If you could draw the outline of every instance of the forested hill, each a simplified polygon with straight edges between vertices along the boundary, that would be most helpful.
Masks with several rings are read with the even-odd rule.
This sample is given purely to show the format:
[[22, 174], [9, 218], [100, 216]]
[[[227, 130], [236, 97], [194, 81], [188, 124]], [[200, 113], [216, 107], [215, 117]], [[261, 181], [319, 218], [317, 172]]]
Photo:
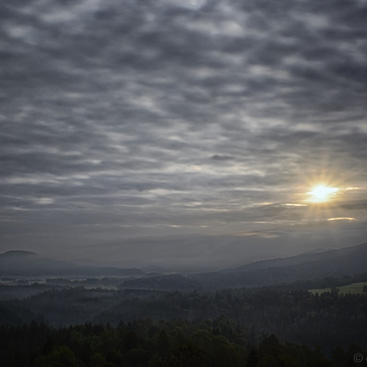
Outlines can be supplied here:
[[351, 262], [354, 266], [358, 262], [358, 269], [365, 270], [359, 266], [359, 265], [363, 265], [359, 258], [366, 256], [367, 252], [367, 242], [360, 244], [360, 245], [338, 249], [332, 249], [315, 251], [303, 253], [302, 254], [290, 257], [259, 261], [244, 265], [236, 268], [225, 270], [229, 272], [236, 272], [256, 270], [272, 267], [281, 267], [297, 265], [307, 263], [325, 261], [337, 261], [348, 256], [347, 262]]
[[115, 367], [119, 366], [134, 367], [242, 367], [274, 367], [278, 366], [291, 367], [343, 367], [353, 360], [354, 350], [345, 351], [339, 349], [329, 358], [324, 357], [320, 350], [289, 343], [282, 343], [273, 335], [265, 337], [256, 345], [251, 343], [251, 336], [246, 328], [222, 317], [215, 320], [197, 323], [181, 321], [155, 323], [150, 320], [143, 320], [127, 324], [121, 323], [116, 327], [88, 324], [56, 330], [45, 325], [36, 323], [18, 328], [0, 328], [0, 365], [10, 367], [77, 367]]
[[[59, 357], [62, 351], [59, 347], [67, 347], [70, 361], [77, 359], [80, 366], [174, 366], [263, 367], [355, 366], [348, 363], [348, 357], [343, 351], [364, 353], [367, 342], [366, 326], [367, 322], [367, 298], [364, 294], [339, 296], [336, 292], [323, 293], [319, 296], [306, 291], [284, 291], [269, 288], [252, 290], [228, 290], [209, 293], [194, 292], [190, 293], [151, 291], [117, 291], [77, 289], [56, 290], [37, 295], [23, 301], [0, 303], [0, 318], [5, 317], [4, 322], [0, 322], [0, 335], [2, 342], [0, 349], [0, 366], [71, 366], [75, 364], [57, 364], [55, 360]], [[206, 362], [202, 365], [190, 360], [192, 364], [174, 364], [174, 357], [181, 347], [191, 344], [200, 349]], [[251, 347], [255, 345], [258, 357], [266, 355], [261, 353], [263, 343], [272, 333], [286, 345], [273, 340], [272, 344], [277, 352], [271, 361], [267, 361], [249, 364]], [[333, 363], [324, 364], [320, 347], [330, 356], [334, 355]], [[101, 354], [111, 364], [97, 364], [97, 354]], [[43, 325], [37, 328], [32, 320], [36, 318]], [[55, 331], [44, 324], [62, 328]], [[287, 354], [290, 359], [289, 364], [283, 364]], [[134, 331], [135, 337], [127, 331]], [[157, 364], [156, 356], [162, 363]], [[290, 346], [288, 342], [299, 344]]]
[[210, 289], [218, 289], [242, 287], [253, 287], [273, 285], [298, 281], [310, 280], [327, 277], [339, 277], [355, 275], [366, 271], [367, 255], [367, 242], [357, 246], [314, 253], [303, 254], [289, 258], [261, 261], [235, 268], [218, 272], [195, 274], [190, 277], [201, 285], [205, 288]]
[[323, 251], [314, 253], [307, 253], [292, 257], [260, 261], [249, 264], [239, 267], [215, 272], [191, 274], [187, 276], [172, 274], [148, 276], [122, 282], [120, 289], [144, 289], [167, 290], [215, 290], [232, 288], [251, 287], [257, 287], [284, 284], [289, 284], [294, 282], [321, 279], [327, 277], [332, 277], [341, 278], [345, 276], [352, 276], [365, 273], [367, 260], [367, 242], [357, 246]]

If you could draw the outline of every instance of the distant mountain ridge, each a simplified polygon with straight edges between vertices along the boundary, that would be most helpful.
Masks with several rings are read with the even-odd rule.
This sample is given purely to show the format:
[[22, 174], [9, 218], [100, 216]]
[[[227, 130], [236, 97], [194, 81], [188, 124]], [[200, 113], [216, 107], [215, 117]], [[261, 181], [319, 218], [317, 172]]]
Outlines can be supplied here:
[[133, 268], [128, 269], [113, 267], [105, 267], [83, 266], [65, 261], [42, 257], [34, 252], [19, 250], [11, 250], [0, 255], [0, 275], [38, 276], [62, 276], [66, 277], [71, 276], [89, 276], [93, 277], [114, 276], [140, 276], [145, 273], [139, 269]]
[[278, 267], [289, 266], [315, 261], [319, 261], [322, 259], [330, 258], [330, 256], [336, 255], [341, 252], [346, 253], [353, 251], [348, 249], [356, 249], [360, 246], [367, 246], [367, 242], [360, 245], [339, 249], [331, 249], [314, 251], [302, 253], [301, 254], [289, 257], [264, 260], [257, 261], [234, 268], [223, 270], [225, 272], [229, 272], [248, 271], [262, 269], [272, 267]]
[[165, 290], [169, 289], [184, 290], [189, 288], [200, 290], [216, 290], [229, 288], [252, 287], [257, 287], [290, 283], [300, 281], [313, 280], [328, 277], [334, 277], [338, 278], [366, 273], [367, 255], [367, 241], [357, 246], [313, 252], [305, 253], [292, 257], [258, 261], [238, 267], [214, 272], [197, 273], [188, 275], [185, 277], [192, 282], [184, 281], [184, 276], [164, 275], [160, 275], [152, 277], [144, 277], [137, 280], [125, 281], [121, 286], [122, 289], [131, 288]]
[[160, 274], [152, 275], [135, 268], [129, 269], [114, 267], [101, 267], [83, 266], [63, 261], [43, 258], [35, 253], [26, 251], [10, 251], [0, 255], [0, 275], [15, 275], [36, 276], [46, 275], [67, 277], [74, 276], [106, 277], [113, 276], [131, 277], [136, 279], [127, 280], [121, 283], [121, 289], [142, 289], [181, 290], [196, 289], [201, 290], [205, 289], [212, 290], [228, 288], [257, 287], [281, 284], [332, 277], [340, 278], [344, 276], [352, 276], [367, 272], [367, 241], [356, 246], [306, 253], [291, 257], [259, 261], [234, 268], [215, 272], [197, 273], [185, 276], [172, 274], [164, 275]]
[[34, 252], [21, 250], [11, 250], [1, 254], [0, 255], [0, 259], [5, 258], [21, 258], [34, 255], [38, 255]]
[[338, 249], [327, 250], [322, 252], [300, 254], [292, 257], [259, 261], [235, 268], [217, 272], [197, 274], [192, 274], [192, 279], [201, 283], [204, 287], [218, 289], [226, 288], [251, 287], [273, 285], [298, 281], [311, 280], [327, 277], [340, 277], [354, 275], [366, 272], [367, 256], [367, 241], [359, 245]]

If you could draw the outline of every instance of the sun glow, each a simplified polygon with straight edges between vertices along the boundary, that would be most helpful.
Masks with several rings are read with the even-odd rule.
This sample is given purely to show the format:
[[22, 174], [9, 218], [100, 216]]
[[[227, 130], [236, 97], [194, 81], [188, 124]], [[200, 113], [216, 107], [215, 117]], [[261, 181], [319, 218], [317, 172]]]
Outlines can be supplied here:
[[309, 196], [310, 196], [309, 201], [316, 203], [320, 203], [330, 201], [336, 194], [339, 190], [339, 189], [335, 187], [331, 187], [324, 185], [320, 185], [313, 187], [311, 191], [308, 192]]

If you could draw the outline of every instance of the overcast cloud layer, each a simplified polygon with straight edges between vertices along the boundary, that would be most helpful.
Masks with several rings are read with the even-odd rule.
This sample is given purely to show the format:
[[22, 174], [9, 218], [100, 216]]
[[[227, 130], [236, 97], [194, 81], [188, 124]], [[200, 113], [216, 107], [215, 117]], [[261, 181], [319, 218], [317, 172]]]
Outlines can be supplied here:
[[[190, 261], [233, 259], [240, 261], [264, 254], [264, 242], [273, 249], [268, 254], [290, 254], [314, 248], [352, 245], [367, 238], [367, 164], [367, 0], [253, 1], [179, 0], [86, 0], [82, 1], [54, 0], [13, 1], [1, 2], [0, 16], [1, 222], [1, 251], [19, 248], [66, 256], [122, 260], [156, 260], [164, 258], [173, 263], [178, 259]], [[340, 189], [332, 204], [317, 207], [305, 202], [310, 186], [322, 181]]]

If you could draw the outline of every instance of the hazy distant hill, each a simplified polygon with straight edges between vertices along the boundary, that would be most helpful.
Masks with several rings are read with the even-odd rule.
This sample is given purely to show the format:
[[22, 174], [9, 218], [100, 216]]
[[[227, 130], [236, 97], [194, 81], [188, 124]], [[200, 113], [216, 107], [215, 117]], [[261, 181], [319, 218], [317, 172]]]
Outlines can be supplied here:
[[9, 260], [14, 259], [18, 259], [27, 257], [32, 256], [36, 256], [36, 253], [28, 251], [18, 250], [14, 250], [12, 251], [8, 251], [2, 254], [0, 254], [0, 258], [3, 259], [7, 259]]
[[223, 270], [223, 272], [230, 272], [247, 271], [263, 269], [271, 267], [280, 267], [296, 265], [308, 262], [317, 261], [324, 259], [330, 258], [330, 254], [338, 250], [318, 250], [320, 251], [309, 252], [294, 256], [291, 257], [262, 260], [247, 264], [234, 268]]
[[9, 251], [0, 255], [0, 274], [9, 275], [29, 275], [58, 274], [66, 272], [71, 272], [78, 267], [74, 264], [62, 261], [42, 257], [33, 252], [18, 250], [20, 251]]
[[187, 276], [177, 275], [161, 275], [153, 277], [149, 276], [127, 281], [122, 284], [120, 288], [158, 289], [162, 290], [215, 289], [246, 287], [255, 287], [309, 280], [328, 277], [342, 277], [346, 275], [355, 275], [366, 272], [367, 256], [367, 242], [360, 245], [336, 250], [329, 250], [306, 253], [291, 257], [260, 261], [241, 266], [236, 268], [215, 272], [209, 272], [196, 274], [192, 274]]
[[40, 276], [46, 275], [53, 276], [107, 276], [140, 276], [145, 273], [138, 269], [128, 269], [113, 267], [102, 267], [82, 266], [69, 262], [42, 257], [33, 252], [17, 250], [15, 251], [9, 251], [0, 255], [0, 275]]
[[366, 272], [367, 256], [367, 242], [357, 246], [320, 252], [302, 254], [297, 256], [286, 258], [260, 261], [239, 267], [218, 272], [195, 274], [191, 276], [193, 280], [200, 282], [204, 287], [218, 289], [222, 288], [251, 287], [280, 284], [304, 280], [311, 280], [330, 276], [335, 277], [341, 277], [347, 275], [353, 275]]
[[127, 280], [121, 284], [120, 289], [145, 289], [154, 290], [177, 291], [189, 291], [201, 289], [201, 285], [197, 282], [184, 276], [177, 274], [170, 274], [168, 275], [159, 275], [142, 278]]
[[89, 267], [52, 259], [44, 258], [34, 253], [25, 251], [11, 251], [0, 255], [0, 274], [7, 275], [30, 275], [85, 276], [97, 277], [116, 276], [131, 276], [140, 278], [126, 281], [122, 284], [121, 288], [131, 288], [171, 290], [216, 289], [246, 287], [254, 287], [281, 284], [327, 277], [339, 277], [355, 275], [366, 272], [367, 256], [367, 242], [353, 247], [301, 254], [293, 257], [260, 261], [234, 268], [216, 272], [193, 274], [188, 276], [174, 275], [144, 276], [144, 272], [138, 269], [125, 269], [114, 267]]

